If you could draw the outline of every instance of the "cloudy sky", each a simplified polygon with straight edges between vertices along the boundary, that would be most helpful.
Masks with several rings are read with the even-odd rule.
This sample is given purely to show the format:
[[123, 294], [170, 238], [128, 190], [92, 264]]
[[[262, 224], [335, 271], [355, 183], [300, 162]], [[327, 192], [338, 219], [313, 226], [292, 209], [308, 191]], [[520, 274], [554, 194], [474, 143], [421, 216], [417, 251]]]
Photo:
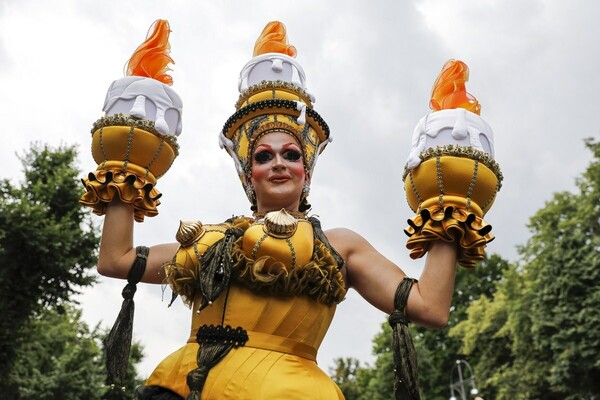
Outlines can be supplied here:
[[[172, 241], [180, 219], [199, 219], [205, 223], [220, 222], [232, 215], [250, 212], [230, 158], [217, 147], [217, 135], [226, 119], [234, 112], [238, 73], [251, 56], [254, 41], [268, 20], [283, 20], [306, 73], [309, 90], [317, 96], [315, 108], [329, 123], [335, 139], [319, 160], [313, 179], [311, 202], [325, 229], [343, 225], [360, 233], [409, 274], [417, 277], [423, 262], [409, 259], [402, 230], [411, 214], [406, 202], [401, 179], [414, 125], [427, 111], [431, 86], [446, 59], [462, 59], [472, 70], [467, 88], [482, 103], [482, 115], [494, 129], [496, 156], [505, 176], [504, 186], [486, 220], [494, 226], [495, 241], [488, 246], [488, 251], [516, 261], [518, 246], [527, 242], [527, 221], [556, 191], [574, 190], [574, 181], [591, 159], [582, 141], [586, 137], [599, 138], [600, 53], [598, 48], [600, 4], [594, 0], [532, 0], [296, 1], [164, 1], [0, 0], [0, 118], [5, 145], [0, 146], [1, 177], [20, 180], [21, 167], [17, 157], [33, 142], [79, 145], [81, 172], [96, 169], [90, 154], [90, 127], [100, 116], [106, 90], [113, 80], [122, 77], [123, 64], [144, 39], [149, 25], [158, 18], [170, 20], [174, 86], [185, 102], [180, 157], [157, 185], [163, 196], [158, 216], [136, 226], [136, 245]], [[156, 363], [187, 340], [190, 312], [179, 302], [168, 310], [159, 286], [146, 286], [138, 290], [134, 336], [145, 345], [146, 358], [141, 366], [141, 374], [148, 375]], [[327, 370], [335, 357], [354, 357], [371, 362], [371, 340], [386, 317], [352, 292], [342, 304], [319, 354], [319, 364]], [[111, 325], [120, 307], [122, 282], [102, 278], [80, 297], [85, 319], [91, 324]]]

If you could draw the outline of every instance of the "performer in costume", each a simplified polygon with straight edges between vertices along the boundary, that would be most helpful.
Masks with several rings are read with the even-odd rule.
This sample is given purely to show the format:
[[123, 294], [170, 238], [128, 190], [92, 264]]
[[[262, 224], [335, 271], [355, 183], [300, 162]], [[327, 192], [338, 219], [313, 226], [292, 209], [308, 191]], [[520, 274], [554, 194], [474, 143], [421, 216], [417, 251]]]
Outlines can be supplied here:
[[[435, 236], [436, 226], [407, 232], [415, 237], [426, 236], [418, 255], [428, 254], [419, 282], [407, 279], [405, 273], [358, 234], [343, 227], [322, 232], [318, 219], [307, 216], [309, 189], [317, 158], [331, 139], [327, 124], [313, 108], [315, 98], [307, 91], [304, 72], [295, 58], [296, 49], [288, 44], [284, 26], [278, 22], [269, 22], [255, 46], [254, 58], [243, 68], [239, 82], [240, 95], [235, 112], [226, 122], [220, 136], [220, 144], [232, 156], [254, 216], [239, 216], [215, 225], [204, 225], [199, 221], [182, 222], [176, 237], [177, 243], [154, 245], [147, 250], [133, 247], [133, 221], [156, 215], [156, 176], [166, 171], [178, 153], [174, 135], [181, 126], [181, 107], [161, 105], [145, 87], [129, 100], [120, 81], [113, 83], [106, 100], [124, 114], [114, 114], [105, 103], [106, 117], [95, 124], [93, 152], [99, 169], [88, 176], [82, 203], [105, 215], [98, 268], [102, 275], [150, 283], [167, 283], [193, 311], [188, 343], [160, 363], [137, 395], [143, 399], [344, 399], [340, 390], [315, 362], [317, 351], [333, 317], [336, 307], [351, 287], [374, 306], [390, 314], [392, 323], [405, 326], [408, 320], [430, 327], [446, 326], [450, 306], [457, 258], [457, 230], [452, 228], [447, 237]], [[418, 398], [416, 383], [410, 381], [411, 366], [399, 362], [399, 369], [409, 369], [397, 379], [397, 398]], [[135, 144], [157, 139], [160, 144], [145, 151], [153, 156], [144, 160]], [[110, 145], [121, 146], [121, 152], [110, 152]], [[160, 113], [161, 108], [178, 112]], [[139, 112], [151, 108], [155, 114]], [[171, 122], [161, 116], [171, 114]], [[113, 136], [106, 134], [118, 129]]]

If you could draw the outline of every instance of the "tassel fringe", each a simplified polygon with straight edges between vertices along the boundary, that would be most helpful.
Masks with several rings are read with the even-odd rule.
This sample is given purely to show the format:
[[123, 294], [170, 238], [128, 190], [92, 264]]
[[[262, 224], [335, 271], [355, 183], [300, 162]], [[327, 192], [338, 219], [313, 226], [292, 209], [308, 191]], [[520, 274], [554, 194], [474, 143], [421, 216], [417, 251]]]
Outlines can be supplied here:
[[210, 326], [204, 325], [197, 331], [197, 341], [200, 345], [197, 357], [198, 368], [191, 371], [187, 376], [187, 384], [191, 391], [185, 400], [200, 400], [202, 391], [210, 369], [225, 357], [232, 348], [242, 346], [247, 342], [248, 338], [247, 332], [241, 327], [233, 328], [229, 325], [225, 326]]
[[135, 306], [133, 299], [136, 290], [136, 286], [142, 278], [146, 268], [147, 257], [149, 253], [149, 248], [141, 246], [136, 248], [136, 258], [128, 274], [128, 282], [122, 292], [124, 300], [118, 316], [111, 330], [105, 340], [104, 345], [106, 353], [106, 366], [108, 378], [108, 383], [112, 388], [116, 384], [123, 385], [126, 377], [129, 356], [131, 348], [133, 322]]
[[407, 299], [413, 284], [416, 280], [411, 278], [405, 277], [398, 286], [395, 296], [394, 303], [395, 311], [389, 316], [389, 323], [393, 330], [393, 348], [394, 370], [394, 391], [396, 400], [420, 400], [418, 384], [418, 371], [417, 356], [408, 326], [410, 322], [405, 314], [405, 310]]
[[199, 269], [199, 281], [200, 287], [203, 297], [203, 303], [198, 311], [210, 304], [218, 297], [229, 284], [231, 276], [233, 261], [232, 254], [232, 250], [234, 242], [243, 235], [244, 231], [236, 228], [230, 228], [225, 231], [225, 236], [215, 244], [208, 248], [202, 256], [201, 265]]

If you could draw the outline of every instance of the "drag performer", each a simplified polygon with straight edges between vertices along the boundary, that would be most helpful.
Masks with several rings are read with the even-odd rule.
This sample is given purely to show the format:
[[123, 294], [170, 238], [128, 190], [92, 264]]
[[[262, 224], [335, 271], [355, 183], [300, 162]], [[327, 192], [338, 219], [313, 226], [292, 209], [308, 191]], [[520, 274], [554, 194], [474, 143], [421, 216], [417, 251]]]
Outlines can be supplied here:
[[[304, 72], [295, 58], [296, 49], [288, 44], [284, 26], [277, 21], [268, 24], [255, 44], [254, 56], [239, 75], [240, 96], [234, 113], [226, 122], [220, 135], [220, 144], [232, 158], [254, 215], [240, 216], [212, 226], [198, 221], [182, 221], [174, 243], [133, 248], [133, 221], [156, 215], [159, 194], [155, 189], [156, 179], [167, 171], [179, 151], [175, 138], [181, 132], [181, 103], [164, 71], [168, 62], [167, 21], [158, 21], [146, 42], [129, 63], [130, 76], [112, 83], [105, 104], [106, 115], [93, 126], [93, 153], [99, 168], [85, 180], [87, 191], [80, 201], [105, 216], [97, 270], [103, 275], [128, 280], [133, 287], [139, 281], [158, 284], [167, 283], [192, 310], [191, 332], [187, 343], [160, 363], [137, 394], [141, 399], [343, 399], [340, 389], [315, 363], [317, 352], [338, 304], [352, 287], [372, 305], [391, 315], [391, 323], [404, 327], [409, 320], [427, 327], [443, 327], [447, 323], [458, 256], [466, 265], [483, 254], [464, 249], [482, 248], [490, 238], [488, 226], [470, 211], [477, 203], [471, 199], [468, 208], [458, 200], [443, 205], [443, 194], [435, 194], [436, 203], [423, 206], [418, 168], [407, 169], [406, 180], [412, 194], [417, 193], [415, 215], [407, 229], [415, 258], [427, 254], [424, 270], [418, 281], [407, 278], [405, 273], [356, 232], [342, 228], [321, 231], [320, 221], [309, 215], [308, 193], [317, 158], [331, 140], [328, 125], [313, 108], [314, 96], [307, 91]], [[418, 398], [418, 389], [411, 375], [417, 367], [399, 355], [396, 391], [398, 398]], [[437, 165], [452, 155], [437, 153], [431, 157]], [[148, 59], [161, 65], [140, 68]], [[417, 135], [414, 146], [423, 145]], [[397, 340], [409, 340], [400, 332]], [[468, 243], [460, 239], [477, 236]], [[135, 69], [155, 72], [132, 73]], [[465, 223], [478, 226], [465, 228]]]

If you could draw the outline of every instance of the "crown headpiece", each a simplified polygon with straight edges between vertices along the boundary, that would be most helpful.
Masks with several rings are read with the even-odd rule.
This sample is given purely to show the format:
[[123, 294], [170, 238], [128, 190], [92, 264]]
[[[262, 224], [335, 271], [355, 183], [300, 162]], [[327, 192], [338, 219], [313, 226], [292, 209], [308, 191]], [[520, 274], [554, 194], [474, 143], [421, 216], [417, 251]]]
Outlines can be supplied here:
[[238, 174], [251, 202], [253, 201], [248, 179], [251, 173], [253, 147], [257, 140], [265, 134], [275, 131], [281, 131], [291, 134], [299, 143], [303, 152], [303, 158], [306, 172], [311, 176], [318, 156], [331, 140], [328, 125], [313, 108], [315, 98], [306, 89], [305, 74], [300, 64], [293, 58], [296, 54], [296, 48], [288, 44], [285, 26], [280, 22], [274, 21], [268, 23], [256, 42], [253, 57], [244, 67], [240, 74], [238, 85], [240, 96], [235, 106], [237, 110], [226, 122], [220, 135], [220, 146], [225, 148], [234, 160]]

